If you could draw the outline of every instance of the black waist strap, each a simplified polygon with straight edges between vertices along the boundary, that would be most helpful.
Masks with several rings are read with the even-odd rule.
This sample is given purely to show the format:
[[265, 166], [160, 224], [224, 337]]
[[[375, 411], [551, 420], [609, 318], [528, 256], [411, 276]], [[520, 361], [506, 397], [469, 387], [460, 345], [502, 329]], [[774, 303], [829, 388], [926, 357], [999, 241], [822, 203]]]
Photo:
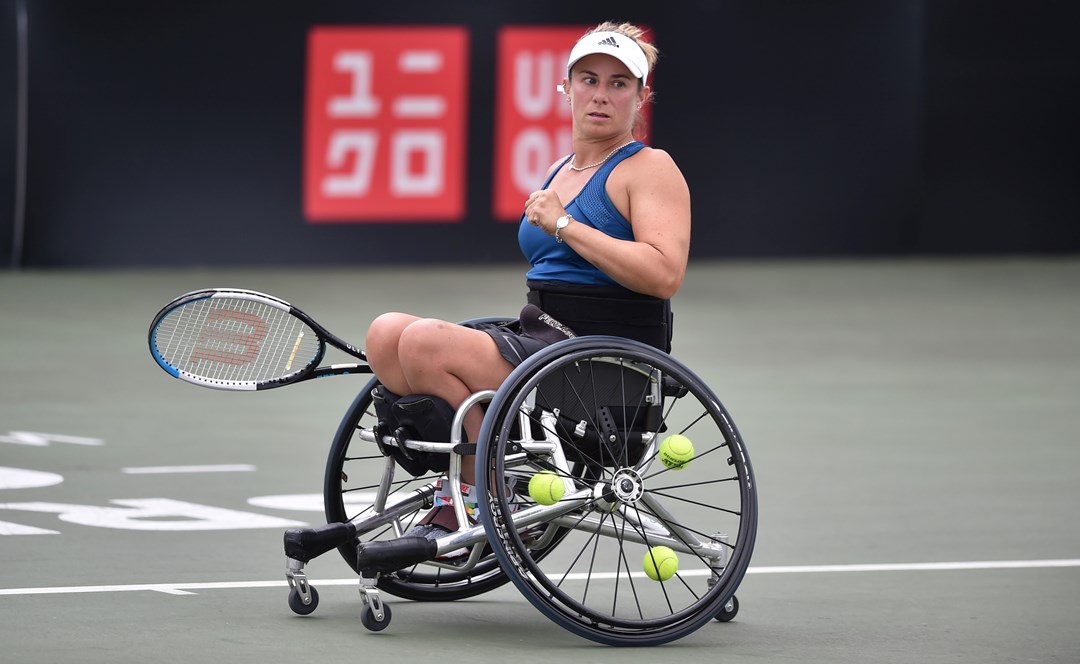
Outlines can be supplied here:
[[582, 286], [529, 281], [528, 301], [569, 327], [578, 335], [613, 335], [637, 340], [667, 352], [671, 349], [672, 315], [669, 301], [639, 294], [624, 289], [598, 286]]

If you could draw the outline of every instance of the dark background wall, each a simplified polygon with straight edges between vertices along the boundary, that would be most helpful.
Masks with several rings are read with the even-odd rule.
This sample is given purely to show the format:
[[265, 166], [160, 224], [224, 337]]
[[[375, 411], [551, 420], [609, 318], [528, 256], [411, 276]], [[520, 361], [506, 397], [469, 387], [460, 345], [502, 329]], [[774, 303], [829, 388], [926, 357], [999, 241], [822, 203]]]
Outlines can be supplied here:
[[[589, 24], [612, 18], [651, 25], [663, 55], [657, 74], [651, 143], [672, 153], [686, 175], [694, 198], [694, 257], [761, 257], [1080, 252], [1080, 160], [1075, 126], [1080, 115], [1080, 53], [1075, 2], [1030, 1], [908, 0], [623, 2], [613, 17], [610, 2], [508, 3], [502, 1], [378, 3], [326, 0], [308, 3], [27, 0], [30, 43], [30, 127], [25, 247], [20, 258], [12, 255], [15, 165], [15, 0], [0, 0], [0, 265], [79, 266], [342, 264], [396, 261], [519, 261], [514, 226], [491, 218], [496, 31], [503, 25]], [[310, 26], [335, 25], [463, 24], [470, 32], [469, 178], [466, 220], [455, 224], [307, 224], [300, 213], [305, 45]]]

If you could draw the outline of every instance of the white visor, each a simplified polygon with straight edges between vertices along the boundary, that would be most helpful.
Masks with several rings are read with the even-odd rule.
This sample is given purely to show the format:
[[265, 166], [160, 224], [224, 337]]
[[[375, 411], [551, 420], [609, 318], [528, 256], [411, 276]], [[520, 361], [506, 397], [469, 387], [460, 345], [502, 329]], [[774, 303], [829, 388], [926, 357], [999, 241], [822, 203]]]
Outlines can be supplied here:
[[645, 86], [649, 69], [647, 57], [636, 41], [619, 33], [613, 32], [595, 32], [587, 35], [579, 40], [571, 51], [567, 66], [568, 74], [577, 61], [589, 55], [596, 54], [603, 54], [611, 56], [623, 63], [635, 77], [640, 79]]

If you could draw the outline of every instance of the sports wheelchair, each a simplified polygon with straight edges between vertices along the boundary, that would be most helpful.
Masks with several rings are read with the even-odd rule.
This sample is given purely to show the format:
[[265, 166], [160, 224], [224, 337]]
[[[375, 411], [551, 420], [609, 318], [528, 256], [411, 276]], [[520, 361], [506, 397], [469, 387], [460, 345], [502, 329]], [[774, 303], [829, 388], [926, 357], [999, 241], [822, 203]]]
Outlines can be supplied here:
[[[740, 609], [735, 593], [747, 569], [755, 541], [757, 517], [756, 487], [750, 461], [736, 426], [718, 398], [694, 373], [668, 354], [641, 343], [617, 337], [582, 336], [555, 343], [525, 360], [497, 390], [474, 393], [454, 414], [448, 440], [421, 440], [380, 428], [372, 401], [377, 379], [370, 380], [345, 413], [330, 448], [324, 479], [325, 526], [288, 531], [285, 535], [289, 605], [296, 614], [311, 614], [319, 603], [318, 591], [303, 570], [310, 560], [335, 548], [360, 577], [361, 623], [371, 631], [384, 630], [392, 620], [385, 594], [418, 601], [450, 601], [476, 596], [510, 582], [545, 616], [577, 635], [609, 646], [654, 645], [679, 639], [711, 621], [730, 621]], [[393, 450], [409, 459], [447, 454], [445, 478], [449, 481], [458, 524], [469, 524], [461, 494], [462, 457], [475, 455], [479, 522], [434, 540], [403, 536], [432, 507], [438, 473], [402, 478]], [[556, 473], [563, 486], [562, 498], [547, 506], [532, 500], [527, 485], [542, 470]], [[683, 464], [662, 462], [658, 453], [666, 436], [685, 435], [694, 445], [693, 459]], [[660, 546], [676, 552], [678, 567], [673, 575], [646, 575], [646, 559]], [[486, 410], [478, 442], [463, 441], [462, 415], [477, 404]]]

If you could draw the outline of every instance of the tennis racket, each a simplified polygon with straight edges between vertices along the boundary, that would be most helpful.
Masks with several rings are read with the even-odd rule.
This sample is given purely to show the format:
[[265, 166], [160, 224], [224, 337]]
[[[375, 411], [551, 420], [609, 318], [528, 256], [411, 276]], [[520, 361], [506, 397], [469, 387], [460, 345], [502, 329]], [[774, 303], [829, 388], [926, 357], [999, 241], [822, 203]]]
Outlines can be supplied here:
[[[332, 334], [306, 314], [283, 300], [253, 291], [237, 289], [206, 289], [185, 294], [168, 303], [155, 317], [149, 329], [148, 341], [151, 354], [160, 367], [172, 376], [200, 386], [226, 390], [260, 390], [278, 387], [325, 376], [372, 372], [364, 352]], [[366, 364], [338, 364], [318, 366], [323, 360], [328, 344], [361, 360]]]

